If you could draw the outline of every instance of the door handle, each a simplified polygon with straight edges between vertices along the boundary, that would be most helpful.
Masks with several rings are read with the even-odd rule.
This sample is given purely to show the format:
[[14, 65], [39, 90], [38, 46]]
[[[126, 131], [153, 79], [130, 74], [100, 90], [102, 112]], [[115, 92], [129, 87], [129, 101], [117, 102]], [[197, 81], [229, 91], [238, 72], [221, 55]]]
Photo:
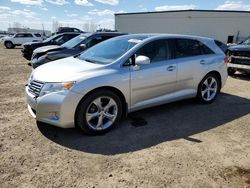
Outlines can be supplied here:
[[169, 67], [168, 66], [166, 70], [168, 71], [172, 71], [175, 70], [176, 67], [174, 66], [170, 66]]
[[200, 63], [200, 64], [205, 65], [206, 63], [206, 61], [205, 60], [201, 60]]

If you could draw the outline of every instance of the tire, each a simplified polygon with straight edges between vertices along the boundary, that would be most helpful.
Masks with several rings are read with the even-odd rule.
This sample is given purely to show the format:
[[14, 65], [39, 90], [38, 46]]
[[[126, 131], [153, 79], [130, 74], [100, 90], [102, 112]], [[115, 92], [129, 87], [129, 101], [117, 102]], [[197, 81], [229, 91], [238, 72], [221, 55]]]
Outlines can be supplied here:
[[232, 68], [228, 68], [228, 75], [233, 76], [235, 73], [237, 71]]
[[213, 102], [216, 98], [218, 94], [219, 93], [221, 88], [221, 84], [220, 80], [216, 74], [208, 74], [203, 78], [198, 87], [197, 96], [198, 102], [202, 103], [203, 104], [209, 104]]
[[100, 135], [105, 133], [114, 128], [120, 120], [122, 116], [122, 103], [120, 99], [116, 94], [111, 91], [104, 89], [102, 89], [90, 94], [83, 98], [78, 107], [76, 113], [76, 127], [79, 127], [85, 134], [92, 135]]
[[15, 45], [10, 41], [6, 41], [4, 44], [7, 49], [11, 49], [15, 47]]

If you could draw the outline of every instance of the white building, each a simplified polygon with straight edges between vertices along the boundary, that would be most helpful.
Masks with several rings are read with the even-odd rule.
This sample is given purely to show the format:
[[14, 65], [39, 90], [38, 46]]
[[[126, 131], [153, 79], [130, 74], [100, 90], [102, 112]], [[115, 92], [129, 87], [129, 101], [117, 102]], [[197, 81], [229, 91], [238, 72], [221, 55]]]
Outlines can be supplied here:
[[128, 13], [115, 14], [115, 29], [120, 32], [137, 33], [164, 33], [185, 34], [196, 35], [214, 38], [223, 42], [227, 43], [238, 42], [244, 39], [250, 35], [250, 11], [230, 11], [208, 10], [181, 10], [177, 11], [148, 12]]

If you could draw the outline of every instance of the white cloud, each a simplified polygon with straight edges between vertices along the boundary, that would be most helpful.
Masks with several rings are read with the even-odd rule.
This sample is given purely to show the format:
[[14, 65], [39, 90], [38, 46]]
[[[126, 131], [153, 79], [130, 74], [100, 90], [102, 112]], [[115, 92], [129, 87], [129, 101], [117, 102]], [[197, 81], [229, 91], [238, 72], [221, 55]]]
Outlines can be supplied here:
[[83, 6], [92, 6], [94, 5], [87, 0], [75, 0], [75, 2], [74, 0], [75, 4]]
[[215, 9], [218, 10], [237, 10], [250, 11], [250, 4], [246, 4], [241, 1], [225, 1], [224, 4], [220, 5]]
[[115, 5], [119, 4], [119, 0], [94, 0], [103, 4]]
[[155, 7], [155, 10], [158, 11], [163, 11], [178, 10], [183, 10], [196, 9], [197, 7], [198, 6], [194, 5], [190, 4], [192, 5], [167, 5]]
[[5, 6], [0, 6], [0, 11], [6, 11], [10, 10], [10, 8]]
[[77, 17], [79, 15], [77, 14], [73, 14], [75, 13], [71, 14], [67, 14], [68, 17]]
[[51, 19], [56, 19], [56, 17], [54, 16], [52, 16]]
[[15, 10], [11, 12], [13, 15], [19, 16], [23, 16], [27, 18], [35, 18], [36, 13], [27, 9], [23, 9], [25, 10]]
[[97, 25], [101, 27], [99, 28], [113, 29], [114, 29], [114, 19], [103, 19], [99, 21], [98, 20]]
[[108, 15], [114, 15], [114, 11], [106, 9], [107, 10], [100, 11], [97, 9], [96, 9], [89, 11], [88, 14], [93, 15], [103, 16]]
[[11, 2], [14, 2], [27, 5], [40, 5], [41, 6], [43, 2], [43, 0], [11, 0]]
[[45, 0], [48, 2], [52, 4], [61, 5], [69, 4], [69, 2], [65, 0]]

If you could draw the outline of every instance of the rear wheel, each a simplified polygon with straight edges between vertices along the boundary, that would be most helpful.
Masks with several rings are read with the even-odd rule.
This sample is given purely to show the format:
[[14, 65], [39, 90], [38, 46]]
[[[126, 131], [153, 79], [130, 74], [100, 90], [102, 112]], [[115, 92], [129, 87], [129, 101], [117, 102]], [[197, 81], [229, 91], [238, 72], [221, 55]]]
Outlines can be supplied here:
[[115, 127], [116, 124], [120, 121], [122, 114], [122, 105], [121, 101], [117, 95], [112, 92], [108, 90], [99, 90], [85, 97], [81, 103], [80, 103], [76, 113], [76, 126], [80, 127], [84, 133], [92, 135], [96, 135], [105, 133], [111, 129]]
[[200, 83], [198, 89], [197, 98], [199, 101], [200, 102], [204, 104], [209, 104], [213, 102], [216, 98], [221, 88], [220, 80], [219, 79], [217, 75], [213, 74], [208, 74]]
[[228, 75], [232, 76], [232, 75], [236, 74], [234, 73], [237, 71], [232, 68], [228, 68]]
[[14, 48], [16, 46], [10, 41], [6, 41], [5, 43], [5, 47], [8, 49]]

